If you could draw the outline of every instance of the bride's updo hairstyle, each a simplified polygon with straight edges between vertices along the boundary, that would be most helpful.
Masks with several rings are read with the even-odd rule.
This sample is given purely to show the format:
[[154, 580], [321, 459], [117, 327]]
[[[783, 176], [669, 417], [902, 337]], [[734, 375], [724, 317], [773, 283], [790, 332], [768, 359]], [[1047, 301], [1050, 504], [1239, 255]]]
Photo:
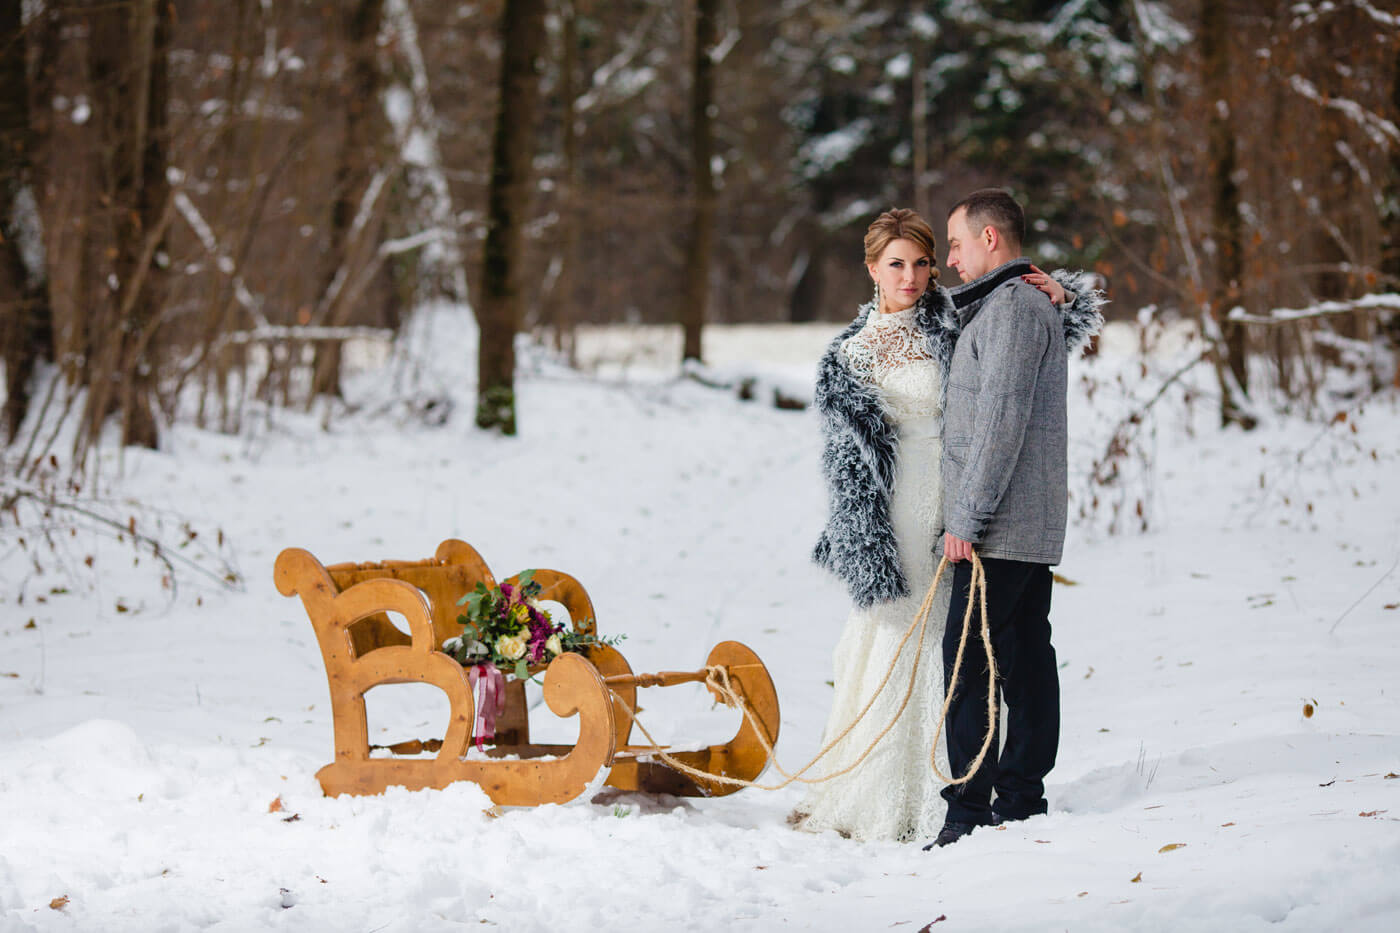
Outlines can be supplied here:
[[892, 209], [881, 214], [869, 227], [864, 237], [865, 263], [871, 265], [876, 264], [885, 249], [893, 240], [906, 239], [916, 243], [925, 250], [931, 260], [930, 281], [936, 280], [940, 274], [937, 266], [936, 243], [933, 231], [926, 221], [913, 209]]

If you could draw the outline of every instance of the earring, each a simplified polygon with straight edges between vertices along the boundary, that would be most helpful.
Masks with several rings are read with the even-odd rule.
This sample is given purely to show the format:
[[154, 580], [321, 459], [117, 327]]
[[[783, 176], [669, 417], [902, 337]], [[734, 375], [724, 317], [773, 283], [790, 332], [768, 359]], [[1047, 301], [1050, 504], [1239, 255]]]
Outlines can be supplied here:
[[877, 281], [874, 286], [873, 299], [873, 303], [874, 309], [878, 312], [880, 311], [881, 295], [879, 285]]

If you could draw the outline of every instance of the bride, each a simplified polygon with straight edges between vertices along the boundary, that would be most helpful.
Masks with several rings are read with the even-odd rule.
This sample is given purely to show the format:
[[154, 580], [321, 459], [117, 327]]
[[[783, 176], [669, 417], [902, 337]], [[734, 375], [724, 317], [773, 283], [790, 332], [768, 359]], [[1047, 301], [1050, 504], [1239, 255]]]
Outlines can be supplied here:
[[[869, 227], [864, 240], [866, 266], [875, 285], [875, 297], [860, 309], [855, 321], [832, 342], [819, 363], [815, 402], [821, 414], [824, 445], [822, 467], [830, 498], [830, 516], [813, 558], [845, 581], [854, 605], [834, 652], [834, 696], [822, 746], [851, 724], [894, 665], [885, 689], [859, 724], [829, 752], [815, 773], [828, 775], [848, 767], [893, 720], [915, 674], [909, 705], [859, 768], [814, 786], [789, 819], [799, 829], [816, 832], [831, 829], [851, 838], [909, 841], [938, 834], [946, 809], [928, 759], [943, 699], [942, 634], [948, 609], [951, 574], [945, 574], [928, 616], [928, 630], [920, 652], [914, 635], [901, 653], [898, 644], [921, 605], [935, 571], [934, 546], [942, 530], [941, 438], [943, 381], [959, 328], [950, 293], [936, 283], [936, 243], [931, 227], [913, 210], [897, 209], [881, 214]], [[1057, 303], [1080, 300], [1035, 267], [1025, 278]], [[946, 752], [941, 743], [937, 751], [940, 769], [947, 773]], [[1056, 273], [1078, 286], [1073, 276]]]

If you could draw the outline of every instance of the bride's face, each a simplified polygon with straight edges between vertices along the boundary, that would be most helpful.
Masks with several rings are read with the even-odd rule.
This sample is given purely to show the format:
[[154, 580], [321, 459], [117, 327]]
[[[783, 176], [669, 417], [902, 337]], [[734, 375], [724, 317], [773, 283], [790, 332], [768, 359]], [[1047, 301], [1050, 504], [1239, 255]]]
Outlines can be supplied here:
[[888, 244], [875, 264], [867, 266], [872, 278], [879, 286], [881, 297], [881, 311], [886, 313], [904, 310], [914, 305], [926, 290], [929, 284], [934, 261], [919, 244], [907, 239], [895, 239]]

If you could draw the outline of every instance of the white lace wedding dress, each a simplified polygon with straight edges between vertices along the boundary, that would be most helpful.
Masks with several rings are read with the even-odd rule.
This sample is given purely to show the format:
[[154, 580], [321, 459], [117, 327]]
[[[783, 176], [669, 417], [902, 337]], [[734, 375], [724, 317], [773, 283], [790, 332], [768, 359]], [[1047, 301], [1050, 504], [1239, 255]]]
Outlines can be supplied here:
[[[895, 660], [900, 640], [917, 613], [936, 570], [933, 548], [942, 523], [940, 372], [914, 322], [915, 309], [887, 314], [872, 312], [866, 325], [844, 343], [843, 350], [853, 370], [879, 388], [889, 416], [898, 428], [898, 463], [891, 505], [891, 516], [910, 596], [852, 611], [834, 652], [834, 699], [822, 742], [823, 747], [856, 717], [894, 664], [889, 682], [862, 721], [808, 776], [830, 774], [849, 765], [894, 717], [909, 685], [916, 655], [917, 632]], [[928, 616], [928, 626], [910, 701], [894, 726], [865, 761], [851, 773], [813, 787], [793, 815], [796, 827], [812, 832], [833, 829], [854, 839], [916, 840], [934, 837], [944, 822], [945, 806], [928, 760], [943, 699], [942, 638], [948, 609], [951, 574], [946, 571]], [[937, 751], [940, 770], [949, 773], [942, 740]]]

